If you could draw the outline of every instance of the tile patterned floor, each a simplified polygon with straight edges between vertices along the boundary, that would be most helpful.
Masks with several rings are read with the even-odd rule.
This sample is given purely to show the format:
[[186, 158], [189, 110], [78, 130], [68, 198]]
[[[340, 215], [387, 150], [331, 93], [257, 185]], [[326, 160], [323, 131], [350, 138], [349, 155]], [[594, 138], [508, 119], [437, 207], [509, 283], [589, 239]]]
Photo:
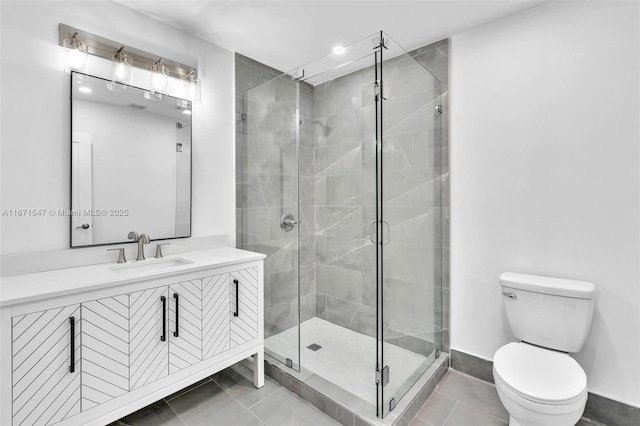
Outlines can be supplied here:
[[142, 409], [111, 424], [110, 426], [248, 426], [256, 425], [281, 426], [327, 426], [340, 425], [332, 419], [308, 403], [267, 377], [264, 386], [260, 389], [253, 388], [253, 372], [245, 366], [238, 364]]
[[[509, 415], [499, 399], [494, 385], [484, 381], [450, 369], [436, 389], [418, 412], [409, 426], [508, 426]], [[583, 418], [575, 426], [594, 426], [599, 424]]]
[[[227, 369], [113, 423], [109, 426], [254, 426], [338, 426], [338, 423], [308, 403], [267, 377], [263, 389], [253, 388], [252, 371], [245, 366], [238, 364]], [[408, 426], [507, 426], [509, 416], [499, 399], [495, 385], [450, 369], [444, 378]], [[582, 418], [576, 426], [605, 426]]]

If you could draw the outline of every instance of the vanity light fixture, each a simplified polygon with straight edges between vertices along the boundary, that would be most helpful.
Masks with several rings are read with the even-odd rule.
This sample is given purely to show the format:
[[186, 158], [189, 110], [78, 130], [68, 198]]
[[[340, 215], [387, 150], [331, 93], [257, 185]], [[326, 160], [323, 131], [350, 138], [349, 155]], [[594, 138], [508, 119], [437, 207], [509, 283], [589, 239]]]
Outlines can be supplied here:
[[124, 51], [125, 47], [121, 46], [116, 53], [112, 56], [112, 82], [123, 83], [128, 85], [132, 85], [132, 72], [133, 64], [132, 60]]
[[200, 100], [200, 81], [196, 75], [196, 71], [197, 70], [193, 69], [185, 76], [185, 80], [186, 88], [185, 92], [188, 98], [193, 101], [196, 100]]
[[163, 59], [161, 58], [152, 65], [151, 70], [153, 72], [152, 81], [152, 85], [151, 83], [153, 93], [166, 93], [168, 86], [168, 72], [163, 63]]
[[75, 71], [86, 72], [88, 52], [87, 45], [78, 38], [78, 33], [76, 30], [70, 37], [63, 40], [63, 46], [68, 49], [67, 55], [66, 68], [67, 72]]
[[[194, 67], [163, 57], [159, 55], [140, 50], [106, 38], [59, 23], [59, 44], [67, 48], [67, 63], [65, 67], [68, 71], [74, 70], [87, 75], [86, 65], [91, 60], [92, 69], [94, 64], [93, 57], [109, 60], [112, 68], [102, 68], [100, 61], [96, 62], [96, 72], [104, 75], [98, 75], [108, 80], [108, 89], [115, 92], [124, 92], [129, 85], [142, 85], [149, 93], [144, 97], [154, 100], [162, 99], [163, 95], [168, 95], [200, 100], [200, 80]], [[144, 71], [140, 73], [132, 71], [134, 67]]]

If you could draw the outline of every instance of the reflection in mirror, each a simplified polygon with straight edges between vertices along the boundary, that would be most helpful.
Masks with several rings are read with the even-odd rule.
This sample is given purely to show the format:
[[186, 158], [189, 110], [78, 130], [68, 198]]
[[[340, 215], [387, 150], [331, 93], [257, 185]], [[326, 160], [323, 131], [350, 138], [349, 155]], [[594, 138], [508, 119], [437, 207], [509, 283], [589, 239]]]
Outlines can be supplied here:
[[72, 133], [71, 202], [71, 246], [75, 247], [128, 242], [127, 235], [130, 231], [148, 234], [153, 240], [184, 237], [190, 237], [191, 219], [191, 102], [164, 95], [149, 96], [145, 90], [121, 84], [114, 91], [113, 82], [74, 72], [71, 76]]

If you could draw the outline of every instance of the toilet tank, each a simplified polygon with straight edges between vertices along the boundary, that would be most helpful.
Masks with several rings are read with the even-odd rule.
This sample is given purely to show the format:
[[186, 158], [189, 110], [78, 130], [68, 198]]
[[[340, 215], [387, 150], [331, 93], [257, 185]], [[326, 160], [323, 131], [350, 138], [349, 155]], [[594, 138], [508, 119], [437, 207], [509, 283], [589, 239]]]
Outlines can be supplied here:
[[523, 341], [540, 346], [561, 351], [575, 353], [580, 351], [586, 339], [590, 326], [594, 307], [595, 287], [592, 283], [587, 282], [507, 272], [500, 275], [500, 281], [507, 320], [515, 337]]

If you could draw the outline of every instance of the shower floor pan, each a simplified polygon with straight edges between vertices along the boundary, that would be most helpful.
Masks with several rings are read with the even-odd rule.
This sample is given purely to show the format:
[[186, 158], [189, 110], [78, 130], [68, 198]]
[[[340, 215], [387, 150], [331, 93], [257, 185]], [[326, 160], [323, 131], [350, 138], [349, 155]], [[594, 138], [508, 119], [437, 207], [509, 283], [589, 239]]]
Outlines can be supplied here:
[[[398, 404], [396, 408], [383, 419], [376, 417], [375, 353], [376, 347], [375, 338], [367, 336], [318, 318], [313, 318], [300, 324], [301, 343], [301, 371], [299, 372], [285, 366], [271, 357], [269, 353], [281, 354], [292, 353], [297, 350], [297, 328], [293, 328], [265, 339], [266, 372], [271, 377], [343, 424], [352, 424], [349, 416], [355, 416], [359, 420], [372, 425], [393, 425], [404, 416], [410, 420], [435, 387], [446, 371], [448, 364], [447, 354], [442, 354], [420, 377]], [[385, 388], [386, 395], [391, 395], [412, 376], [423, 370], [419, 366], [428, 361], [425, 357], [399, 347], [387, 344], [385, 348], [385, 364], [393, 366], [389, 383]]]

